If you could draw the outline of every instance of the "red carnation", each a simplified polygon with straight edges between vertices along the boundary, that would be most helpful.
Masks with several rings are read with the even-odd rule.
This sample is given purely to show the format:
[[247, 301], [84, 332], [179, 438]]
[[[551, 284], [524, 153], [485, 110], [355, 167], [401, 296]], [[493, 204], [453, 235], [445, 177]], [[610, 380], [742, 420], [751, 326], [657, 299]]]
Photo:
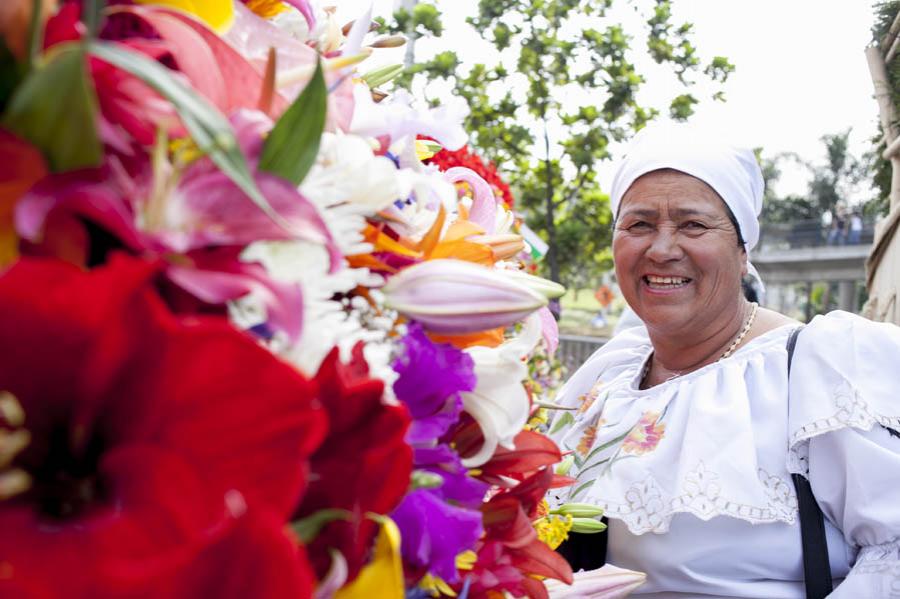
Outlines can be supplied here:
[[312, 591], [313, 578], [294, 541], [284, 534], [285, 521], [305, 488], [307, 458], [321, 440], [327, 418], [315, 400], [315, 385], [222, 320], [198, 317], [180, 321], [168, 312], [149, 284], [158, 271], [153, 264], [116, 254], [106, 266], [87, 272], [56, 260], [22, 259], [0, 278], [0, 457], [0, 597], [133, 598], [273, 598], [306, 596]]
[[331, 561], [329, 547], [340, 551], [348, 563], [349, 579], [354, 579], [366, 561], [377, 529], [377, 524], [368, 517], [367, 513], [387, 514], [397, 506], [408, 489], [412, 464], [412, 449], [404, 440], [410, 421], [406, 408], [401, 405], [387, 405], [383, 399], [384, 382], [369, 377], [368, 368], [362, 353], [362, 345], [358, 344], [353, 350], [349, 364], [340, 362], [336, 348], [326, 357], [315, 379], [320, 389], [320, 398], [328, 412], [330, 423], [329, 436], [313, 456], [311, 462], [310, 485], [295, 516], [302, 519], [324, 509], [346, 509], [350, 515], [349, 520], [338, 520], [328, 524], [308, 547], [310, 558], [320, 579], [328, 571]]

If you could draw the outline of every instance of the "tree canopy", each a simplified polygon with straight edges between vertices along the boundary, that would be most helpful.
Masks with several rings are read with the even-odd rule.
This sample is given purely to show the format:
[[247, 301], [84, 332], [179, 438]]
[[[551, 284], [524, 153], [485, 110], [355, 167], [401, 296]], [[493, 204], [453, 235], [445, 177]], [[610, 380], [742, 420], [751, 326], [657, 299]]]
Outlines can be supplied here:
[[[497, 51], [493, 60], [464, 66], [453, 51], [445, 51], [409, 69], [401, 83], [410, 86], [418, 75], [439, 81], [468, 102], [471, 112], [466, 123], [476, 150], [501, 168], [513, 187], [518, 204], [530, 226], [543, 235], [550, 247], [542, 274], [565, 284], [584, 284], [609, 267], [610, 221], [608, 199], [598, 183], [597, 168], [611, 157], [610, 144], [623, 141], [665, 110], [673, 119], [689, 119], [699, 99], [689, 92], [700, 77], [723, 84], [734, 68], [727, 59], [718, 55], [704, 64], [691, 40], [692, 24], [675, 22], [670, 0], [655, 0], [628, 4], [611, 0], [479, 0], [476, 13], [466, 20]], [[649, 105], [640, 98], [647, 77], [641, 69], [651, 61], [668, 68], [673, 80], [671, 96], [665, 106]], [[409, 30], [409, 23], [402, 14], [385, 28], [395, 31]], [[721, 90], [713, 98], [723, 100]]]

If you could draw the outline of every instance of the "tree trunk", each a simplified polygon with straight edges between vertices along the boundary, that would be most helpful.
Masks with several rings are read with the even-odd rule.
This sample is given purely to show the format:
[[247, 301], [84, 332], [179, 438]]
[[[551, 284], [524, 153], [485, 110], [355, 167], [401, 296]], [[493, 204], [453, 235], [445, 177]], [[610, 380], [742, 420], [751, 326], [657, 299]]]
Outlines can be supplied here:
[[557, 250], [554, 211], [554, 192], [552, 182], [552, 163], [550, 155], [550, 147], [546, 116], [542, 114], [543, 128], [545, 147], [545, 226], [548, 236], [548, 244], [549, 248], [547, 256], [550, 273], [550, 279], [558, 283], [561, 283]]
[[[412, 18], [410, 18], [410, 28], [406, 33], [407, 40], [406, 45], [404, 59], [404, 67], [409, 68], [415, 64], [415, 48], [416, 36], [412, 28]], [[411, 15], [415, 7], [418, 3], [418, 0], [402, 0], [401, 6]]]

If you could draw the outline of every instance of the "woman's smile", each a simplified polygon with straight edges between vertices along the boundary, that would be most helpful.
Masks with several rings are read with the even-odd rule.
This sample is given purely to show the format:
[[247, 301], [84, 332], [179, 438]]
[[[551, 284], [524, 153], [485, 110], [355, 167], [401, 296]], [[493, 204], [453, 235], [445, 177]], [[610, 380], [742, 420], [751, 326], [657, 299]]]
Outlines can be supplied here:
[[669, 295], [671, 293], [683, 290], [694, 280], [692, 278], [680, 276], [647, 274], [642, 277], [642, 281], [648, 293]]

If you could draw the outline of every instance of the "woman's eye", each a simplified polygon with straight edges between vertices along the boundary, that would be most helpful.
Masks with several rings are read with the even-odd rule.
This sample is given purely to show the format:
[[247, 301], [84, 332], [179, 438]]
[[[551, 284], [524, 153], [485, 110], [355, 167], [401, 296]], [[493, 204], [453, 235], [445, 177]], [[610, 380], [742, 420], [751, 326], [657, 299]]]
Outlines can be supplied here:
[[641, 230], [649, 228], [650, 224], [645, 221], [636, 221], [628, 226], [628, 230]]
[[690, 231], [700, 231], [708, 229], [703, 223], [696, 221], [689, 221], [683, 225], [683, 229], [684, 228]]

